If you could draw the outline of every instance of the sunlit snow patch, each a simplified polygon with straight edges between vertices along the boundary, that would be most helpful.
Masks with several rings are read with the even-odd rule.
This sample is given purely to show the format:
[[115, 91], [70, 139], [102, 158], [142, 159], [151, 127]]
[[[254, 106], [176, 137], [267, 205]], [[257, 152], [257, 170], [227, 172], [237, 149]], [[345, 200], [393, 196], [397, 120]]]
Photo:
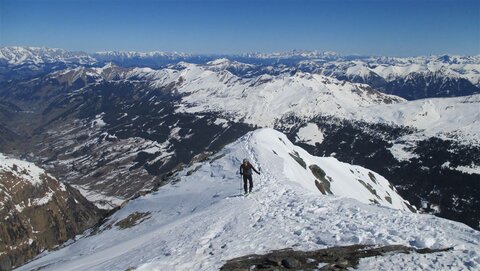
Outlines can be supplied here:
[[297, 134], [297, 138], [301, 141], [299, 142], [305, 143], [311, 145], [320, 144], [323, 142], [324, 138], [323, 132], [319, 129], [317, 125], [313, 123], [308, 123], [307, 125], [299, 129], [298, 133]]

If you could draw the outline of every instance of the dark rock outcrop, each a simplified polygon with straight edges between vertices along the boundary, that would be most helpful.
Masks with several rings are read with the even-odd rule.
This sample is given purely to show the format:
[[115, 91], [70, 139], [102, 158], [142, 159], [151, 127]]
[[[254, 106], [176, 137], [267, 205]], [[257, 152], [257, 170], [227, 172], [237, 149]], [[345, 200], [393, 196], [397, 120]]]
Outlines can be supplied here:
[[[354, 245], [350, 246], [335, 247], [311, 251], [295, 251], [290, 249], [276, 250], [264, 255], [249, 255], [230, 260], [223, 266], [219, 269], [224, 271], [259, 270], [320, 270], [324, 271], [331, 270], [348, 270], [357, 266], [361, 258], [381, 256], [387, 253], [417, 253], [424, 254], [451, 250], [451, 248], [439, 249], [419, 249], [398, 245], [392, 245], [381, 247], [377, 247], [366, 245]], [[318, 267], [320, 263], [323, 267]]]

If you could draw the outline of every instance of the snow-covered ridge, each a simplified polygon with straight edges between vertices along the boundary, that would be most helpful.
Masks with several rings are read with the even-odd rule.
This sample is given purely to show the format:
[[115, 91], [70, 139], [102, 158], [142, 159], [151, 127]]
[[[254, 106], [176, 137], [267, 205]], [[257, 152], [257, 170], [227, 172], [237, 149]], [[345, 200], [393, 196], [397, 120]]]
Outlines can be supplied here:
[[396, 125], [412, 127], [419, 130], [418, 138], [435, 136], [442, 138], [470, 142], [468, 143], [479, 145], [480, 123], [480, 95], [472, 95], [472, 96], [449, 98], [435, 98], [403, 102], [392, 105], [377, 105], [369, 107], [359, 108], [350, 118], [375, 123], [384, 123], [392, 125]]
[[165, 68], [158, 70], [147, 68], [122, 68], [109, 64], [101, 68], [88, 68], [80, 67], [54, 73], [50, 76], [58, 78], [68, 75], [70, 81], [79, 78], [91, 77], [94, 81], [103, 80], [118, 80], [141, 81], [147, 84], [152, 88], [165, 88], [182, 95], [182, 101], [179, 105], [178, 111], [189, 112], [215, 112], [225, 114], [236, 120], [258, 125], [271, 127], [275, 122], [283, 117], [293, 114], [299, 117], [313, 117], [319, 115], [335, 115], [339, 117], [346, 116], [355, 112], [360, 107], [401, 102], [405, 99], [376, 91], [367, 85], [342, 81], [322, 75], [299, 72], [293, 74], [285, 73], [275, 76], [266, 74], [250, 78], [243, 78], [235, 75], [222, 67], [226, 63], [233, 64], [224, 60], [219, 60], [205, 65], [200, 65], [183, 62], [178, 64], [182, 69]]
[[351, 60], [338, 59], [324, 63], [315, 64], [322, 74], [345, 74], [349, 79], [357, 76], [364, 79], [374, 76], [382, 78], [388, 82], [400, 78], [408, 78], [417, 74], [433, 75], [438, 77], [453, 78], [465, 78], [476, 86], [480, 86], [480, 56], [434, 56], [402, 58], [382, 57], [374, 57]]
[[399, 97], [374, 91], [366, 85], [346, 82], [322, 75], [299, 72], [295, 74], [263, 75], [252, 78], [240, 78], [225, 70], [217, 70], [207, 66], [184, 63], [182, 70], [164, 69], [156, 71], [149, 69], [134, 69], [128, 76], [150, 79], [152, 87], [175, 85], [175, 89], [184, 95], [179, 109], [188, 112], [210, 111], [221, 112], [234, 119], [266, 127], [272, 127], [275, 122], [286, 116], [293, 115], [300, 118], [311, 118], [319, 115], [330, 116], [351, 120], [411, 127], [418, 130], [417, 138], [427, 138], [433, 136], [456, 140], [466, 140], [471, 143], [479, 144], [478, 136], [480, 129], [479, 117], [480, 95], [450, 98], [434, 98], [411, 101], [406, 101]]
[[191, 54], [183, 53], [171, 52], [153, 51], [149, 52], [127, 51], [104, 51], [102, 52], [98, 52], [94, 53], [94, 56], [101, 58], [110, 57], [127, 59], [130, 58], [154, 58], [158, 57], [175, 58], [181, 58], [193, 56]]
[[[290, 114], [294, 114], [300, 117], [312, 117], [318, 115], [335, 115], [340, 117], [353, 112], [359, 107], [388, 103], [394, 103], [404, 101], [402, 98], [377, 92], [366, 85], [340, 81], [330, 77], [314, 74], [299, 72], [293, 75], [283, 74], [277, 76], [263, 75], [252, 78], [240, 78], [225, 70], [215, 71], [203, 66], [188, 64], [185, 69], [179, 71], [167, 69], [150, 73], [150, 78], [155, 78], [151, 87], [162, 87], [173, 84], [178, 92], [184, 95], [182, 104], [179, 109], [188, 112], [208, 111], [223, 112], [238, 120], [242, 119], [246, 122], [264, 126], [270, 126], [277, 120]], [[134, 69], [131, 74], [137, 74], [146, 70]]]
[[[478, 248], [480, 241], [480, 234], [464, 225], [428, 215], [420, 215], [405, 211], [365, 204], [347, 197], [355, 195], [366, 200], [366, 192], [353, 186], [359, 177], [368, 183], [367, 169], [343, 164], [329, 158], [312, 157], [295, 147], [280, 133], [270, 129], [263, 129], [247, 135], [215, 155], [208, 161], [195, 164], [175, 176], [178, 180], [171, 184], [161, 187], [159, 191], [131, 201], [116, 213], [93, 235], [85, 237], [62, 249], [49, 253], [17, 270], [29, 270], [41, 267], [45, 270], [122, 270], [133, 267], [137, 270], [216, 270], [228, 259], [253, 253], [264, 253], [274, 249], [293, 247], [298, 250], [310, 250], [340, 245], [361, 244], [400, 244], [417, 248], [437, 248], [454, 247], [451, 252], [421, 256], [422, 263], [437, 269], [449, 265], [453, 271], [480, 267]], [[307, 183], [313, 182], [314, 176], [289, 154], [295, 150], [308, 166], [314, 161], [332, 180], [332, 189], [337, 193], [346, 193], [344, 197], [325, 196]], [[245, 156], [260, 169], [261, 175], [254, 175], [254, 193], [245, 198], [240, 195], [240, 178], [237, 168]], [[418, 267], [417, 254], [399, 254], [404, 258], [399, 270]], [[402, 200], [391, 191], [393, 203], [402, 205]], [[378, 175], [373, 173], [382, 188], [387, 182]], [[377, 194], [388, 192], [379, 189]], [[345, 191], [339, 190], [344, 185]]]
[[365, 85], [342, 81], [322, 75], [299, 72], [293, 74], [263, 75], [252, 78], [240, 78], [225, 70], [213, 71], [207, 67], [190, 64], [180, 71], [164, 69], [156, 72], [152, 86], [163, 86], [175, 84], [176, 90], [184, 95], [179, 109], [188, 112], [209, 111], [222, 112], [233, 119], [271, 128], [278, 120], [290, 115], [305, 119], [321, 115], [326, 116], [335, 116], [336, 118], [374, 123], [383, 123], [395, 126], [407, 126], [417, 129], [416, 138], [422, 139], [434, 136], [442, 138], [479, 144], [478, 136], [480, 129], [479, 95], [449, 98], [433, 98], [421, 100], [407, 101], [399, 97], [378, 92]]
[[294, 50], [285, 52], [265, 53], [249, 53], [242, 55], [250, 58], [269, 59], [282, 59], [297, 58], [308, 59], [329, 58], [336, 58], [340, 55], [332, 51], [328, 51], [322, 52], [314, 50], [313, 51], [305, 50]]
[[233, 63], [225, 59], [220, 59], [205, 65], [200, 65], [183, 62], [177, 65], [179, 69], [168, 68], [157, 70], [149, 68], [138, 68], [128, 69], [109, 64], [101, 68], [83, 68], [69, 69], [52, 74], [52, 77], [70, 76], [69, 78], [83, 78], [88, 76], [97, 80], [118, 80], [141, 81], [153, 88], [166, 88], [182, 94], [182, 100], [177, 110], [188, 112], [215, 112], [220, 113], [231, 119], [271, 128], [278, 120], [290, 115], [306, 119], [321, 115], [351, 120], [400, 126], [408, 126], [419, 130], [419, 138], [434, 136], [452, 139], [464, 139], [474, 143], [479, 141], [476, 135], [480, 132], [480, 124], [476, 121], [479, 117], [479, 95], [451, 98], [435, 98], [411, 101], [406, 101], [399, 97], [378, 92], [363, 84], [346, 82], [322, 75], [299, 72], [292, 75], [288, 73], [277, 75], [262, 75], [251, 78], [241, 78], [220, 67]]
[[[369, 204], [373, 203], [392, 208], [408, 211], [414, 210], [409, 204], [398, 195], [393, 185], [380, 175], [374, 172], [359, 166], [356, 166], [341, 162], [333, 157], [316, 157], [311, 155], [301, 148], [296, 146], [283, 134], [272, 129], [260, 129], [249, 135], [249, 140], [262, 157], [259, 162], [263, 160], [268, 161], [266, 166], [272, 166], [272, 164], [283, 164], [283, 176], [279, 174], [277, 179], [284, 178], [299, 184], [307, 190], [315, 193], [330, 194], [343, 197], [353, 198], [363, 203]], [[272, 153], [269, 152], [270, 148]]]
[[254, 69], [256, 66], [252, 64], [249, 64], [236, 61], [233, 61], [226, 58], [220, 58], [207, 62], [206, 64], [210, 69], [219, 70], [232, 69], [237, 70], [241, 70]]

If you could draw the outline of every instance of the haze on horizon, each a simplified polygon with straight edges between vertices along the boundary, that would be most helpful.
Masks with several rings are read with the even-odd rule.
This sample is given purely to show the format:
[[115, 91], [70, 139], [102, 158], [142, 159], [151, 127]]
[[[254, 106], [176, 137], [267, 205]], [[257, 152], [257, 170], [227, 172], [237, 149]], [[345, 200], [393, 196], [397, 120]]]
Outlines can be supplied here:
[[0, 0], [0, 46], [33, 46], [59, 48], [75, 51], [91, 52], [117, 50], [122, 51], [158, 51], [209, 54], [234, 54], [254, 52], [270, 53], [298, 49], [324, 51], [334, 51], [344, 55], [358, 54], [366, 55], [409, 56], [441, 54], [480, 55], [480, 2], [468, 0], [422, 0], [418, 1], [410, 0], [324, 0], [320, 1], [302, 0], [298, 1], [278, 0], [243, 1], [235, 0], [200, 1], [196, 0], [165, 1], [141, 0], [136, 1], [118, 0], [35, 0]]

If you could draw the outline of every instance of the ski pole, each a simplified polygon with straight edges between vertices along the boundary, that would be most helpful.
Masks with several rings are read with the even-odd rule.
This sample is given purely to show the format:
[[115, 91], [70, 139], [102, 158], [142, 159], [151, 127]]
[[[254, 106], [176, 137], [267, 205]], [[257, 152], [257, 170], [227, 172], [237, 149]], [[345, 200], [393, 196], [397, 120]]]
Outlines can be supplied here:
[[242, 187], [243, 179], [243, 175], [241, 175], [240, 188], [240, 195], [242, 195]]

